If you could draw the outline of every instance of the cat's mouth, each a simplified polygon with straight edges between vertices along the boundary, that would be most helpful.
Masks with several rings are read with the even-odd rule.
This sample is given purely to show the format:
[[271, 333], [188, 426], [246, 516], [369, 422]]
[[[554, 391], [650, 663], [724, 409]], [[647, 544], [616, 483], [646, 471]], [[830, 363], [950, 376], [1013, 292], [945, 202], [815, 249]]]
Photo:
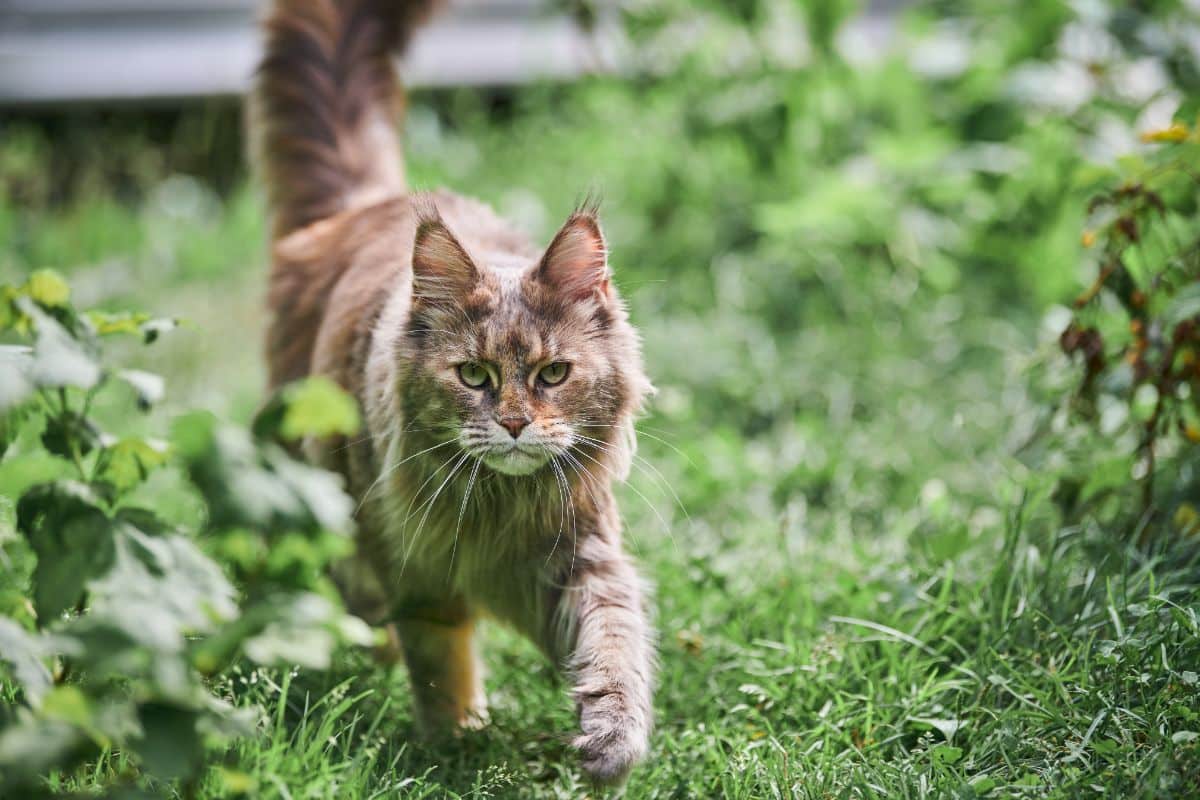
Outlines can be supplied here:
[[515, 444], [507, 448], [494, 448], [485, 453], [480, 457], [484, 464], [495, 471], [508, 475], [527, 475], [536, 471], [546, 464], [550, 458], [549, 454], [540, 448], [536, 450], [520, 447]]

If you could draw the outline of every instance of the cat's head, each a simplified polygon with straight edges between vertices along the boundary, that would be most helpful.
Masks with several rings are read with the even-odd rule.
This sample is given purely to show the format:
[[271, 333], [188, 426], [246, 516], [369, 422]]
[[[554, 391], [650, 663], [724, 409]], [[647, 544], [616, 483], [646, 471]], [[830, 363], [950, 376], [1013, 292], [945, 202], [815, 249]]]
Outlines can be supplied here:
[[557, 458], [577, 469], [616, 473], [626, 469], [633, 417], [650, 387], [643, 372], [637, 339], [610, 279], [605, 241], [594, 209], [584, 208], [573, 213], [538, 258], [467, 248], [436, 212], [426, 212], [417, 225], [412, 260], [413, 275], [412, 304], [404, 343], [411, 369], [401, 390], [408, 426], [453, 435], [460, 449], [499, 474], [530, 475]]

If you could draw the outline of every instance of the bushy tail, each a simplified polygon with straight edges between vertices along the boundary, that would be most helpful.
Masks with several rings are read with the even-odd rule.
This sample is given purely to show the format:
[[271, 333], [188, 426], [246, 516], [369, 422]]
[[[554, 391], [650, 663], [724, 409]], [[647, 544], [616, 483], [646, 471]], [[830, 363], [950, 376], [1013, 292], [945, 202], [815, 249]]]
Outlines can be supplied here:
[[251, 103], [251, 124], [257, 161], [267, 184], [276, 238], [343, 210], [400, 192], [404, 189], [403, 170], [395, 124], [403, 102], [391, 58], [405, 47], [415, 27], [427, 17], [438, 0], [276, 0], [265, 23], [266, 47]]

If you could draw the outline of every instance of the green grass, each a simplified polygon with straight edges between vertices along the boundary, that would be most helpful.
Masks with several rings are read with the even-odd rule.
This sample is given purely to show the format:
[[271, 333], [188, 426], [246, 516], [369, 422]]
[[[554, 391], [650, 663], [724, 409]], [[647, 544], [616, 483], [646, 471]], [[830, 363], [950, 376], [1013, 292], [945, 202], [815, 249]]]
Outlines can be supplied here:
[[[995, 100], [991, 61], [952, 88], [884, 66], [861, 74], [830, 67], [783, 80], [772, 73], [635, 87], [600, 80], [572, 89], [526, 89], [500, 114], [471, 92], [419, 98], [408, 118], [408, 152], [415, 186], [445, 185], [483, 197], [544, 235], [588, 186], [602, 189], [616, 274], [644, 336], [650, 372], [661, 391], [641, 429], [644, 461], [622, 493], [629, 545], [654, 583], [662, 665], [652, 752], [626, 789], [627, 798], [1189, 797], [1200, 793], [1200, 547], [1158, 520], [1147, 547], [1132, 546], [1141, 522], [1130, 493], [1071, 512], [1055, 492], [1060, 475], [1084, 473], [1111, 453], [1100, 436], [1068, 452], [1052, 434], [1031, 439], [1054, 456], [1035, 461], [1022, 447], [1051, 415], [1043, 398], [1075, 380], [1042, 320], [1050, 305], [1068, 300], [1088, 265], [1077, 244], [1086, 202], [1079, 151], [1096, 116], [1036, 115]], [[235, 671], [216, 688], [240, 704], [263, 709], [259, 733], [218, 750], [199, 786], [154, 789], [195, 797], [579, 797], [588, 791], [566, 742], [575, 724], [564, 689], [529, 645], [492, 626], [485, 633], [492, 725], [446, 746], [418, 740], [403, 676], [345, 651], [330, 672]], [[169, 164], [131, 201], [88, 187], [67, 201], [0, 205], [0, 272], [61, 267], [89, 300], [112, 307], [132, 304], [190, 320], [145, 366], [169, 375], [167, 415], [200, 405], [245, 420], [260, 399], [264, 229], [257, 194], [243, 181], [218, 194], [202, 180], [168, 178]], [[981, 144], [980, 136], [1033, 161], [1009, 171], [941, 169]], [[86, 774], [59, 777], [63, 786], [82, 790], [129, 767], [114, 753]], [[46, 143], [27, 133], [12, 174], [50, 157]], [[986, 23], [1011, 38], [1017, 22], [997, 18]], [[733, 102], [751, 84], [754, 102]]]

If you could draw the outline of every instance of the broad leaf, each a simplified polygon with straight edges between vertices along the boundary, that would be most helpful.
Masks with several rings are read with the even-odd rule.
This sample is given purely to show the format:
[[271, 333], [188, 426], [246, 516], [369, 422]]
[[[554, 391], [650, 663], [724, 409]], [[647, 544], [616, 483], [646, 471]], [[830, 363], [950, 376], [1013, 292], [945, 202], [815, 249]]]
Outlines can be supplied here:
[[204, 741], [197, 726], [199, 715], [197, 710], [150, 702], [139, 709], [139, 719], [142, 729], [142, 736], [134, 746], [146, 769], [161, 780], [168, 780], [191, 775], [199, 766], [204, 754]]
[[56, 308], [65, 306], [70, 298], [70, 288], [66, 281], [55, 270], [41, 269], [32, 273], [23, 288], [24, 293], [41, 305], [48, 308]]
[[360, 429], [362, 423], [356, 401], [329, 378], [316, 376], [304, 380], [284, 390], [285, 412], [278, 432], [286, 440], [294, 440], [307, 436], [352, 435]]
[[0, 346], [0, 412], [20, 404], [32, 394], [35, 388], [30, 374], [33, 362], [32, 349], [24, 346], [7, 346]]
[[134, 641], [155, 651], [177, 653], [185, 649], [185, 635], [210, 631], [218, 620], [229, 619], [237, 615], [234, 592], [218, 566], [197, 549], [191, 541], [182, 535], [150, 536], [125, 521], [119, 521], [115, 544], [115, 558], [111, 569], [89, 583], [92, 613], [122, 627]]
[[94, 752], [97, 748], [80, 730], [65, 721], [34, 718], [15, 724], [0, 732], [0, 797], [20, 797], [15, 793], [8, 793], [9, 789], [41, 783], [43, 774], [58, 766], [71, 763]]
[[151, 471], [165, 463], [167, 456], [166, 443], [131, 437], [121, 440], [105, 449], [98, 463], [98, 477], [110, 483], [120, 492], [126, 492], [145, 480]]
[[80, 456], [85, 455], [100, 445], [104, 434], [88, 419], [73, 411], [69, 410], [62, 414], [47, 417], [45, 429], [42, 436], [42, 442], [47, 451], [55, 455], [69, 459], [73, 458], [76, 454]]
[[77, 387], [89, 390], [101, 380], [101, 369], [81, 343], [76, 339], [57, 321], [25, 297], [17, 301], [20, 309], [34, 321], [37, 332], [33, 360], [29, 375], [35, 385], [46, 388]]
[[14, 675], [24, 691], [27, 702], [36, 707], [51, 685], [51, 674], [42, 661], [42, 646], [35, 636], [22, 628], [12, 620], [0, 616], [0, 658], [12, 665]]
[[97, 498], [87, 486], [69, 480], [35, 486], [21, 498], [17, 509], [18, 527], [26, 536], [37, 554], [38, 562], [33, 577], [35, 606], [43, 626], [67, 610], [80, 604], [87, 580], [105, 574], [113, 562], [113, 523], [99, 506]]

